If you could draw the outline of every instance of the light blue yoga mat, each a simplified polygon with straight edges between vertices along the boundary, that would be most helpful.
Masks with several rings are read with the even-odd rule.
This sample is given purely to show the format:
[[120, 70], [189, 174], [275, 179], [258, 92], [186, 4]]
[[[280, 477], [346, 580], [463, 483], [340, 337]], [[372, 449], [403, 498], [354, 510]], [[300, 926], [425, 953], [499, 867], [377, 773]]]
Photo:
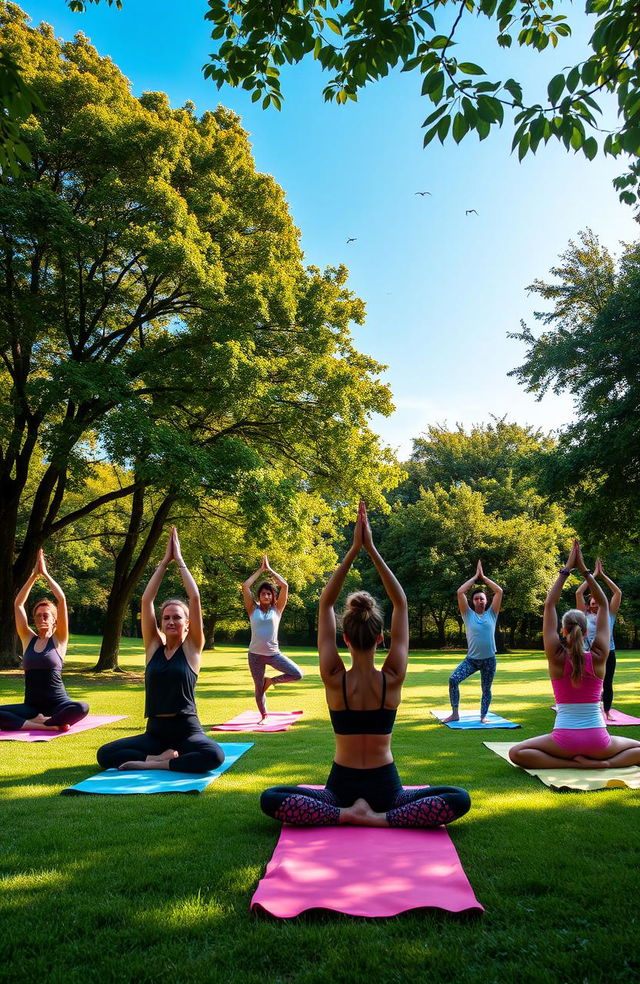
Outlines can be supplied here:
[[87, 794], [102, 794], [113, 795], [136, 794], [177, 793], [199, 793], [233, 765], [254, 743], [225, 743], [220, 745], [225, 754], [225, 760], [219, 767], [205, 774], [192, 774], [160, 770], [141, 770], [121, 771], [117, 769], [109, 769], [62, 790], [62, 795]]
[[[514, 729], [522, 727], [518, 724], [510, 721], [492, 712], [488, 712], [486, 724], [480, 721], [480, 715], [479, 711], [459, 711], [460, 720], [449, 722], [445, 725], [454, 730], [469, 730], [476, 729], [480, 730], [491, 729]], [[441, 722], [452, 712], [449, 708], [442, 710], [431, 710], [431, 714]]]

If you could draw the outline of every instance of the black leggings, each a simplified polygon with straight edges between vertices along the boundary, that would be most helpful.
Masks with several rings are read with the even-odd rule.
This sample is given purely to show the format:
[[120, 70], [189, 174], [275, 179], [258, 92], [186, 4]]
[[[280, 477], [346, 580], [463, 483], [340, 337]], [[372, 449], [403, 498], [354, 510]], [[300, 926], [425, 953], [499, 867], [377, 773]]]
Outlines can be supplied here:
[[218, 744], [203, 733], [200, 723], [196, 715], [191, 714], [167, 718], [148, 718], [146, 733], [120, 739], [104, 745], [97, 751], [97, 759], [100, 766], [105, 769], [118, 767], [128, 761], [145, 761], [148, 755], [158, 755], [172, 748], [178, 752], [178, 757], [169, 761], [169, 769], [178, 772], [198, 774], [209, 772], [224, 762], [224, 752]]
[[39, 714], [43, 714], [47, 719], [45, 724], [52, 727], [58, 727], [71, 726], [84, 718], [88, 714], [89, 706], [86, 702], [74, 701], [69, 701], [45, 708], [37, 708], [33, 705], [24, 703], [0, 706], [0, 730], [9, 731], [17, 731], [22, 730], [25, 721], [31, 720]]
[[375, 812], [385, 812], [388, 826], [403, 827], [433, 827], [449, 823], [465, 814], [470, 809], [470, 798], [466, 790], [457, 787], [439, 786], [408, 790], [402, 788], [394, 763], [375, 769], [349, 769], [334, 763], [325, 788], [320, 790], [286, 786], [273, 787], [263, 792], [261, 802], [262, 811], [277, 820], [296, 825], [335, 825], [339, 823], [340, 808], [351, 806], [356, 799], [364, 798]]
[[616, 650], [610, 650], [607, 659], [605, 669], [605, 674], [603, 682], [603, 705], [605, 713], [608, 714], [613, 704], [613, 682], [616, 666]]

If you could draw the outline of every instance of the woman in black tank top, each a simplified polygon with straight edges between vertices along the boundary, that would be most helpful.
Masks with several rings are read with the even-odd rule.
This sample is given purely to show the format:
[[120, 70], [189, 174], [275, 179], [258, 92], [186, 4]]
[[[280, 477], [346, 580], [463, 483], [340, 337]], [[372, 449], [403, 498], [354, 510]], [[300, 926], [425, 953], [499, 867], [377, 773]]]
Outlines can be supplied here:
[[[303, 790], [298, 787], [275, 787], [262, 793], [261, 806], [265, 813], [281, 821], [301, 825], [349, 824], [372, 826], [432, 827], [451, 822], [468, 811], [470, 802], [467, 791], [453, 787], [429, 787], [407, 791], [402, 787], [391, 752], [391, 734], [407, 668], [409, 636], [407, 603], [404, 591], [374, 545], [364, 503], [360, 502], [352, 547], [327, 584], [320, 598], [318, 632], [320, 669], [336, 739], [336, 752], [333, 766], [324, 790]], [[357, 592], [348, 597], [342, 623], [343, 637], [351, 657], [351, 668], [347, 671], [336, 646], [336, 621], [334, 607], [354, 560], [364, 547], [380, 576], [393, 607], [390, 647], [381, 671], [377, 670], [374, 663], [376, 648], [383, 637], [383, 620], [375, 601], [367, 592]]]
[[[88, 703], [72, 700], [65, 690], [61, 673], [69, 637], [67, 605], [63, 590], [48, 573], [44, 556], [41, 548], [32, 573], [17, 595], [14, 604], [16, 629], [23, 646], [23, 664], [25, 672], [25, 694], [23, 703], [0, 707], [0, 730], [11, 731], [27, 730], [48, 731], [65, 731], [87, 715], [89, 708]], [[25, 605], [34, 584], [40, 576], [44, 579], [56, 599], [56, 604], [44, 597], [34, 604], [32, 614], [36, 632], [30, 628]]]
[[[152, 576], [142, 597], [141, 613], [142, 633], [146, 656], [145, 680], [147, 729], [145, 733], [109, 743], [98, 750], [98, 762], [104, 768], [169, 770], [188, 773], [207, 773], [225, 761], [221, 747], [203, 733], [196, 711], [194, 694], [204, 640], [204, 635], [198, 588], [182, 557], [176, 528], [172, 527], [165, 555]], [[174, 599], [164, 602], [161, 608], [161, 628], [157, 623], [154, 602], [165, 572], [171, 562], [176, 562], [190, 603]]]

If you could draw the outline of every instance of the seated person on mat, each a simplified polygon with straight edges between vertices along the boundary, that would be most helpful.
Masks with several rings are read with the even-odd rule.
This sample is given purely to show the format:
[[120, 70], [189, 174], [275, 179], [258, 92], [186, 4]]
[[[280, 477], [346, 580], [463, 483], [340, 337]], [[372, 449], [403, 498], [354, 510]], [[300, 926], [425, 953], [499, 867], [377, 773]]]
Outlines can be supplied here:
[[[194, 695], [204, 637], [198, 588], [182, 557], [177, 532], [173, 526], [165, 555], [152, 576], [142, 597], [141, 619], [146, 658], [145, 679], [147, 728], [144, 734], [117, 740], [102, 746], [96, 755], [101, 768], [138, 769], [161, 769], [187, 773], [206, 773], [224, 762], [224, 754], [219, 745], [204, 734], [197, 715]], [[166, 569], [173, 560], [177, 564], [189, 602], [188, 607], [182, 600], [170, 599], [161, 606], [161, 628], [157, 625], [154, 602]]]
[[[324, 790], [312, 790], [284, 786], [267, 789], [260, 798], [263, 811], [278, 820], [297, 825], [353, 824], [366, 826], [433, 827], [453, 821], [468, 812], [470, 801], [467, 790], [451, 787], [433, 787], [404, 791], [391, 752], [391, 734], [406, 672], [409, 640], [407, 602], [402, 588], [374, 546], [364, 503], [360, 503], [352, 547], [331, 577], [320, 598], [318, 636], [320, 667], [336, 741], [335, 759]], [[381, 671], [375, 668], [374, 659], [377, 645], [383, 638], [382, 616], [373, 598], [365, 591], [348, 596], [342, 623], [344, 641], [351, 654], [351, 667], [347, 672], [336, 647], [336, 622], [334, 608], [349, 569], [363, 547], [371, 557], [393, 606], [390, 647]]]
[[[65, 690], [61, 673], [69, 638], [67, 605], [63, 591], [48, 573], [43, 552], [39, 550], [36, 563], [30, 577], [18, 593], [14, 602], [16, 629], [23, 646], [23, 665], [25, 677], [25, 690], [24, 703], [0, 706], [0, 729], [7, 731], [33, 730], [64, 732], [87, 715], [89, 708], [88, 703], [72, 700]], [[40, 576], [45, 580], [56, 599], [56, 604], [45, 598], [38, 601], [31, 610], [36, 632], [29, 627], [25, 606], [33, 585]]]
[[[543, 639], [557, 710], [553, 733], [522, 741], [510, 749], [509, 756], [515, 764], [527, 769], [587, 768], [620, 768], [640, 764], [640, 741], [609, 735], [604, 721], [601, 700], [605, 667], [609, 650], [610, 625], [607, 599], [602, 590], [586, 567], [578, 541], [574, 540], [573, 546], [565, 567], [560, 570], [558, 577], [548, 593], [544, 608]], [[585, 613], [572, 608], [564, 614], [559, 637], [556, 607], [566, 578], [576, 566], [584, 576], [591, 594], [598, 602], [596, 633], [590, 648], [585, 651], [587, 625]]]

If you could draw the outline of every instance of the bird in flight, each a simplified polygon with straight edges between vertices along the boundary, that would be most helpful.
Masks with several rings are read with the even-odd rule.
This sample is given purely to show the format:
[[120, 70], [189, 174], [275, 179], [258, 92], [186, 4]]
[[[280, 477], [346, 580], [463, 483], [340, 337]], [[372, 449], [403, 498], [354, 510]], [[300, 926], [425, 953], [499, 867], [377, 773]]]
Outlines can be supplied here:
[[352, 242], [357, 241], [357, 237], [351, 237], [346, 240], [347, 245], [348, 244]]
[[432, 194], [431, 192], [427, 191], [417, 191], [419, 192], [415, 192], [415, 195], [423, 196], [427, 195], [431, 196]]
[[478, 212], [474, 209], [467, 209], [469, 210], [465, 210], [465, 215], [474, 214], [478, 215]]

